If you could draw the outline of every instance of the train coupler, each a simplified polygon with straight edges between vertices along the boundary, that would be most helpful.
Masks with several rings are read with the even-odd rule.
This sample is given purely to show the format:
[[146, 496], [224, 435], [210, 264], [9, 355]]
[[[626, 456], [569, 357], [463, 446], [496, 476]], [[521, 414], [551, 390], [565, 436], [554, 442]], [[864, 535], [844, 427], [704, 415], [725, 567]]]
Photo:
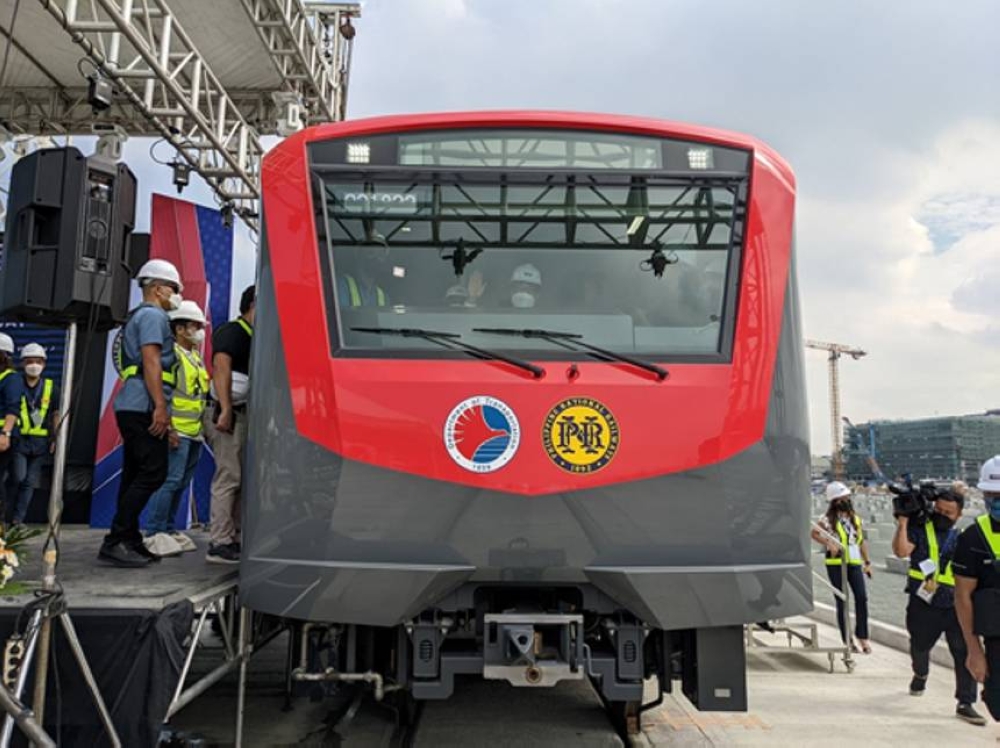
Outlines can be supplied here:
[[503, 680], [520, 687], [549, 687], [563, 680], [583, 679], [584, 675], [583, 658], [583, 617], [579, 615], [533, 613], [504, 613], [484, 615], [485, 639], [483, 653], [483, 675], [484, 679]]

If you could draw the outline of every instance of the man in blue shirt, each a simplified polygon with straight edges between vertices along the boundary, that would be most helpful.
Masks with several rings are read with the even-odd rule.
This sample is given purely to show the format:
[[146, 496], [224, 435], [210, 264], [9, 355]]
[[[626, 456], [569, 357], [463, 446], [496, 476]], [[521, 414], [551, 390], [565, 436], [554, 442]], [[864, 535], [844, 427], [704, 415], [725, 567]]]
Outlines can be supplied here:
[[4, 512], [0, 517], [5, 516], [7, 500], [6, 491], [7, 476], [14, 454], [17, 435], [17, 419], [22, 391], [21, 381], [14, 368], [14, 340], [9, 336], [0, 332], [0, 417], [2, 424], [0, 431], [0, 505]]
[[139, 527], [139, 518], [150, 497], [166, 481], [170, 442], [178, 437], [171, 427], [169, 404], [176, 377], [177, 362], [167, 311], [180, 307], [182, 284], [177, 269], [166, 260], [154, 259], [144, 264], [137, 275], [143, 298], [142, 304], [131, 312], [121, 332], [115, 363], [124, 383], [113, 404], [116, 419], [123, 441], [123, 463], [116, 513], [99, 553], [99, 560], [123, 567], [141, 567], [160, 559], [145, 547]]
[[21, 356], [23, 375], [22, 381], [23, 393], [21, 399], [19, 419], [19, 437], [13, 460], [14, 481], [18, 488], [16, 504], [7, 508], [7, 517], [16, 525], [24, 522], [35, 490], [38, 486], [42, 465], [47, 456], [53, 451], [56, 428], [59, 421], [58, 411], [60, 394], [52, 379], [42, 376], [47, 358], [45, 348], [33, 342], [22, 347]]
[[977, 699], [975, 679], [966, 667], [967, 650], [955, 609], [955, 581], [951, 566], [960, 534], [954, 525], [961, 516], [964, 505], [964, 495], [955, 488], [941, 494], [934, 504], [934, 509], [926, 521], [914, 525], [906, 515], [897, 516], [897, 529], [892, 542], [892, 550], [900, 558], [909, 557], [908, 583], [906, 588], [909, 598], [906, 614], [906, 627], [910, 636], [910, 647], [913, 675], [910, 685], [910, 695], [919, 696], [924, 694], [929, 671], [931, 651], [943, 633], [953, 659], [956, 683], [956, 717], [980, 727], [987, 722], [973, 707]]

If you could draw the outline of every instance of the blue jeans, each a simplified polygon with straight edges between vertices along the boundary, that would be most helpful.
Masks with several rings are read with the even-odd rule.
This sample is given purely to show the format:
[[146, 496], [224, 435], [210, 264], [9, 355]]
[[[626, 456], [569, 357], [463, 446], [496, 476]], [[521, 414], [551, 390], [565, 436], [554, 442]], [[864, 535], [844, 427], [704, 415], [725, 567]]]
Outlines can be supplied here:
[[28, 455], [20, 453], [14, 453], [12, 461], [12, 481], [17, 487], [17, 497], [12, 519], [16, 522], [23, 522], [27, 514], [34, 491], [38, 487], [41, 471], [46, 455]]
[[181, 437], [179, 447], [170, 450], [168, 464], [167, 477], [164, 483], [150, 498], [146, 530], [148, 535], [164, 532], [169, 533], [175, 531], [175, 518], [184, 492], [191, 482], [201, 454], [202, 442]]

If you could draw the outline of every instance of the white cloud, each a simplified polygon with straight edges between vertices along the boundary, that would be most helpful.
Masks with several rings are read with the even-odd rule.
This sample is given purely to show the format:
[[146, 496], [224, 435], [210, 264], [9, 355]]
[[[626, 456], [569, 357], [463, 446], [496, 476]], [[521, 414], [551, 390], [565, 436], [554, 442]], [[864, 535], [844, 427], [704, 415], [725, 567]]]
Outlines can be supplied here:
[[[897, 175], [912, 177], [912, 182], [901, 178], [896, 199], [875, 202], [859, 201], [849, 194], [830, 203], [803, 201], [799, 235], [804, 314], [808, 335], [857, 344], [869, 351], [869, 358], [841, 363], [843, 412], [857, 422], [871, 418], [894, 418], [979, 412], [1000, 404], [994, 373], [1000, 369], [1000, 338], [995, 322], [1000, 306], [1000, 216], [994, 206], [1000, 203], [1000, 176], [991, 165], [1000, 164], [1000, 121], [960, 120], [898, 166]], [[815, 448], [821, 449], [829, 444], [825, 357], [810, 352], [808, 361]], [[926, 221], [929, 214], [938, 225], [947, 225], [953, 238], [947, 247], [936, 247]]]

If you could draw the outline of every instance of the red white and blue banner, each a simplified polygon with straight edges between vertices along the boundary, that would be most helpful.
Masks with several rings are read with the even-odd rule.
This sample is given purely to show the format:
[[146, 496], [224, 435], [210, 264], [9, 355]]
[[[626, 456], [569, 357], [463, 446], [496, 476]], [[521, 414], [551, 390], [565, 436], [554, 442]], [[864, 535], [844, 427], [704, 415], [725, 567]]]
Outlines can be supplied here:
[[[209, 321], [204, 352], [206, 361], [211, 361], [211, 333], [213, 326], [219, 326], [233, 317], [231, 306], [233, 275], [233, 229], [224, 227], [220, 211], [161, 195], [153, 195], [150, 221], [150, 259], [166, 259], [177, 266], [184, 284], [183, 296], [196, 302], [204, 309]], [[115, 334], [109, 335], [108, 358], [102, 395], [101, 418], [97, 443], [91, 512], [91, 527], [109, 527], [115, 512], [122, 466], [121, 441], [112, 406], [120, 385], [114, 366], [110, 362], [111, 347]], [[188, 528], [190, 518], [203, 523], [208, 521], [210, 506], [210, 485], [214, 470], [214, 461], [206, 446], [191, 485], [182, 501], [176, 518], [177, 528]], [[138, 289], [133, 287], [132, 306], [136, 306], [140, 299]], [[194, 514], [190, 501], [194, 497]]]

